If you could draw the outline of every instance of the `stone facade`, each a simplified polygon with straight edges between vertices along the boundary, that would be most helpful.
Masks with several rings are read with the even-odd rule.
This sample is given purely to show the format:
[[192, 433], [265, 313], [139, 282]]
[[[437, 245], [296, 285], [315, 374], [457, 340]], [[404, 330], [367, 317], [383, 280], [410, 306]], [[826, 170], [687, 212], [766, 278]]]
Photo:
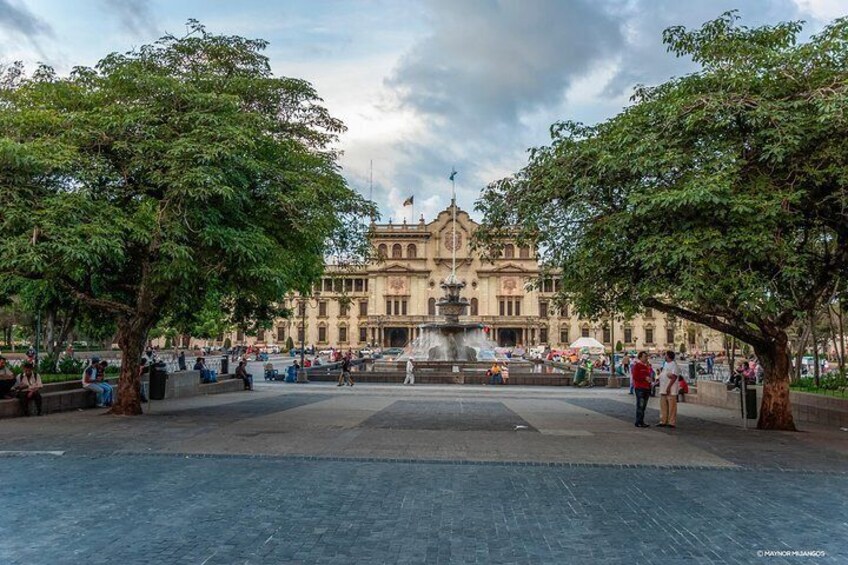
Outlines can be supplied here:
[[[427, 224], [423, 218], [416, 224], [373, 224], [373, 243], [381, 259], [357, 271], [339, 272], [331, 266], [306, 308], [306, 344], [320, 348], [401, 347], [419, 334], [418, 325], [435, 320], [437, 302], [442, 293], [439, 284], [450, 274], [453, 245], [457, 251], [457, 278], [467, 284], [462, 294], [472, 303], [464, 322], [477, 322], [489, 328], [490, 336], [501, 346], [546, 344], [554, 348], [565, 347], [580, 336], [591, 336], [606, 344], [610, 342], [608, 325], [579, 318], [568, 311], [557, 311], [553, 302], [559, 281], [549, 279], [537, 289], [528, 285], [541, 274], [533, 248], [507, 244], [500, 259], [484, 261], [469, 248], [469, 240], [477, 225], [464, 210], [457, 210], [456, 239], [452, 237], [451, 207]], [[708, 328], [683, 321], [669, 321], [663, 314], [650, 312], [629, 321], [615, 321], [613, 340], [629, 348], [656, 350], [671, 348], [678, 350], [684, 342], [688, 351], [719, 351], [722, 337]], [[256, 336], [246, 336], [238, 331], [229, 335], [232, 344], [283, 344], [289, 335], [299, 346], [302, 321], [301, 299], [293, 296], [288, 303], [298, 315], [291, 319], [279, 321], [273, 329]]]

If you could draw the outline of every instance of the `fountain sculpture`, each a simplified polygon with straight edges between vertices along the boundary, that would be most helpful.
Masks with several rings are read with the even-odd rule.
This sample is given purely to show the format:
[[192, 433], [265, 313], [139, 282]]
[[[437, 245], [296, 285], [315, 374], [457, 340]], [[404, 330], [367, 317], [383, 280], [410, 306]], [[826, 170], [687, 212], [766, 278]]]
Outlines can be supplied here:
[[482, 324], [461, 323], [459, 317], [465, 315], [470, 302], [460, 294], [466, 284], [456, 278], [456, 205], [454, 196], [452, 200], [452, 262], [451, 273], [440, 286], [445, 294], [437, 303], [438, 311], [445, 321], [420, 325], [421, 335], [410, 343], [403, 357], [413, 356], [416, 360], [437, 361], [460, 361], [469, 362], [495, 360], [495, 343], [488, 339]]

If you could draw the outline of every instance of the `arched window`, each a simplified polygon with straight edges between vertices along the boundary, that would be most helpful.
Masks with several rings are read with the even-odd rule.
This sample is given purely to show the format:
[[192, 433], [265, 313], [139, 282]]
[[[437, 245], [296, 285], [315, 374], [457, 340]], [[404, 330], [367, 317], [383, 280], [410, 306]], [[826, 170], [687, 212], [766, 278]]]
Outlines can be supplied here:
[[472, 298], [470, 302], [470, 315], [473, 316], [477, 316], [478, 314], [478, 299], [476, 298]]
[[412, 259], [417, 258], [417, 248], [415, 244], [409, 244], [407, 247], [407, 258], [408, 258]]
[[521, 247], [519, 250], [519, 257], [522, 259], [529, 259], [530, 257], [530, 248], [528, 247]]
[[433, 316], [437, 315], [436, 314], [436, 302], [435, 298], [430, 298], [428, 301], [428, 315]]
[[380, 244], [378, 247], [378, 254], [379, 258], [384, 259], [388, 256], [387, 253], [387, 246], [384, 244]]
[[402, 246], [399, 244], [394, 244], [392, 247], [392, 258], [402, 258]]
[[511, 259], [514, 258], [515, 250], [514, 252], [514, 247], [512, 244], [508, 244], [504, 246], [503, 253], [503, 257], [507, 259]]

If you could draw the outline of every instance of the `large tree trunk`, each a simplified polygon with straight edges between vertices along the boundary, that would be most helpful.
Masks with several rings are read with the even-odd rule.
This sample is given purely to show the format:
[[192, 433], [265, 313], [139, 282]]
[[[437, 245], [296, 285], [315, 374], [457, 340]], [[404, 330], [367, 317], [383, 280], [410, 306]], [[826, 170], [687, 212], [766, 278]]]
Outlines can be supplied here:
[[111, 410], [111, 414], [126, 415], [142, 415], [139, 373], [140, 363], [149, 330], [151, 325], [138, 317], [133, 317], [128, 319], [122, 319], [118, 325], [117, 342], [120, 348], [122, 355], [121, 371], [118, 385], [117, 398]]
[[790, 375], [787, 334], [782, 330], [776, 330], [767, 346], [755, 349], [759, 362], [763, 365], [764, 375], [763, 395], [757, 427], [761, 429], [796, 431], [792, 414], [789, 391]]

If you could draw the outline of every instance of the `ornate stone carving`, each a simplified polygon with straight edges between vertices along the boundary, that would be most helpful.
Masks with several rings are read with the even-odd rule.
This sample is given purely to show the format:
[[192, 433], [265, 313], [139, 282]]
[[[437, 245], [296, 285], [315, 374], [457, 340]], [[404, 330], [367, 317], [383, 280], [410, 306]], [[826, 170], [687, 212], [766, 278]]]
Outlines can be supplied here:
[[518, 286], [518, 280], [514, 277], [506, 277], [502, 279], [502, 288], [503, 294], [514, 294]]
[[406, 279], [403, 277], [393, 276], [388, 278], [388, 287], [392, 294], [405, 294], [406, 288], [407, 288]]
[[459, 250], [462, 244], [462, 237], [461, 233], [452, 234], [451, 232], [446, 232], [444, 236], [444, 246], [448, 251]]

